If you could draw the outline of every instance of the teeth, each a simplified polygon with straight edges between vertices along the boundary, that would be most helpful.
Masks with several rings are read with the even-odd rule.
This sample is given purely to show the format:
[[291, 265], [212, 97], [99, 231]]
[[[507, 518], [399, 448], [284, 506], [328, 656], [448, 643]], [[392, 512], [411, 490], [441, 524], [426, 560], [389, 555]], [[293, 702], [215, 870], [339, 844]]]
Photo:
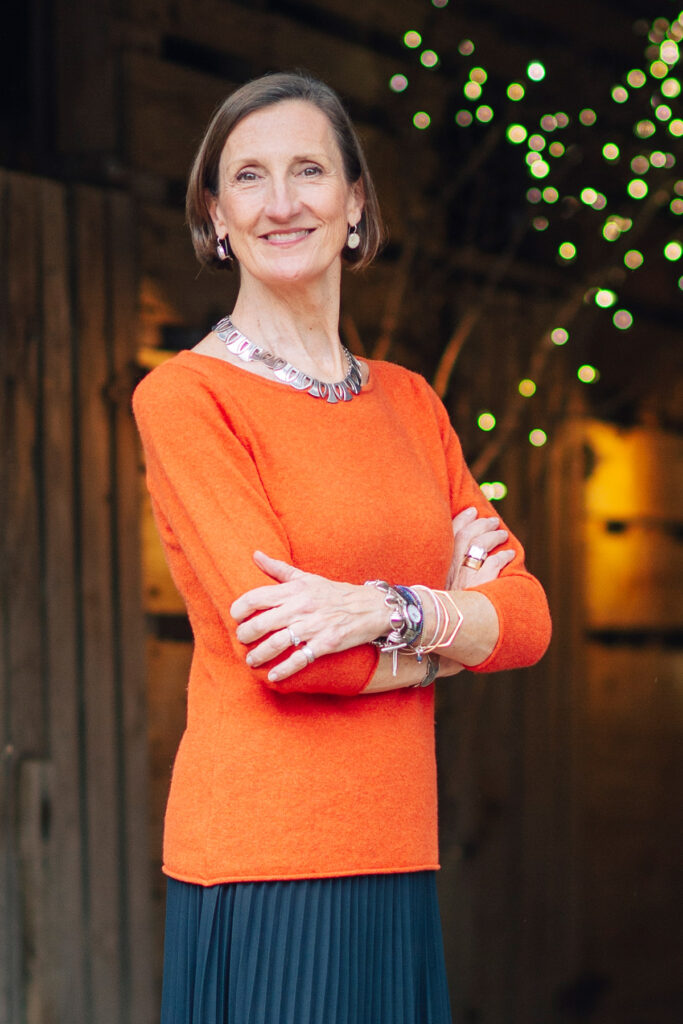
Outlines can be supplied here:
[[309, 233], [309, 229], [302, 229], [302, 230], [290, 232], [269, 233], [266, 238], [270, 240], [293, 240], [299, 238], [304, 237]]

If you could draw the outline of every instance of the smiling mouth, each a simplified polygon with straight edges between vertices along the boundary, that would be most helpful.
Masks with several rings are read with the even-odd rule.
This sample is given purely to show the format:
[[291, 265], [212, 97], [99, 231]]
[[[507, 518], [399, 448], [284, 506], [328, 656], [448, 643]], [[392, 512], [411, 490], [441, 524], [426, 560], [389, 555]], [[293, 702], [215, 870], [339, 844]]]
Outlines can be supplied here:
[[274, 242], [287, 242], [296, 241], [310, 235], [314, 229], [300, 229], [296, 230], [290, 231], [271, 232], [261, 236], [264, 240]]

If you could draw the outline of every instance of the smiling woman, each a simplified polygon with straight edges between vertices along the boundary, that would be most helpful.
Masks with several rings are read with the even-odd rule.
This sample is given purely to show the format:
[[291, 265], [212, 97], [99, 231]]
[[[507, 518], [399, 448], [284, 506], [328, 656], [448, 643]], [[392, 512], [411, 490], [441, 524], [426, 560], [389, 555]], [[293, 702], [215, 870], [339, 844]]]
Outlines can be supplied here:
[[355, 359], [338, 337], [342, 266], [365, 267], [377, 251], [383, 234], [374, 189], [359, 143], [340, 101], [325, 84], [302, 74], [277, 74], [248, 83], [225, 101], [210, 124], [192, 170], [186, 207], [196, 251], [202, 263], [238, 266], [241, 284], [234, 308], [197, 346], [153, 370], [134, 393], [134, 408], [144, 445], [153, 509], [175, 580], [186, 601], [195, 639], [186, 729], [176, 758], [165, 825], [164, 870], [169, 875], [162, 1023], [176, 1024], [449, 1024], [450, 1015], [435, 885], [438, 864], [433, 682], [469, 668], [490, 671], [532, 663], [542, 655], [549, 638], [548, 610], [540, 584], [525, 569], [522, 545], [503, 527], [467, 469], [445, 409], [424, 379], [395, 365]]

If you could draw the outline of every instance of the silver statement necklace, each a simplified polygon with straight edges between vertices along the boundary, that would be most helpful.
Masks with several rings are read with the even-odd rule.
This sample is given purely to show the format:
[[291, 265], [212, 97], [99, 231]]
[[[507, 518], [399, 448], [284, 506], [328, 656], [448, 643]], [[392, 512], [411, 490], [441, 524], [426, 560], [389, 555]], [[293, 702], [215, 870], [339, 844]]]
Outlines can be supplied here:
[[325, 382], [311, 376], [298, 369], [284, 359], [273, 354], [252, 342], [234, 326], [229, 315], [220, 320], [212, 329], [224, 343], [229, 351], [246, 362], [260, 361], [270, 368], [279, 380], [299, 391], [305, 391], [313, 397], [326, 399], [328, 403], [347, 402], [361, 392], [362, 382], [360, 364], [346, 347], [342, 346], [348, 366], [347, 374], [341, 381], [333, 383]]

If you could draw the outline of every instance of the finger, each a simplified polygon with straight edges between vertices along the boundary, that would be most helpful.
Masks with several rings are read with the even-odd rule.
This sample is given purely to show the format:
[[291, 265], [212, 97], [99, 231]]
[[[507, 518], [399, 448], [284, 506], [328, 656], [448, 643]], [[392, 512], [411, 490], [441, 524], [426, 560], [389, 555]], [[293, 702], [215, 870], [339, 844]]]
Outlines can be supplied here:
[[[311, 663], [305, 652], [303, 647], [299, 647], [286, 659], [273, 668], [268, 674], [268, 679], [273, 682], [287, 678], [304, 669]], [[309, 642], [306, 646], [312, 650]], [[316, 653], [316, 657], [321, 656]]]
[[478, 538], [484, 534], [498, 529], [500, 525], [499, 517], [483, 517], [476, 520], [465, 525], [455, 537], [455, 544], [465, 549], [473, 542], [479, 542]]
[[514, 559], [516, 551], [509, 549], [490, 555], [479, 570], [474, 571], [474, 577], [473, 582], [469, 583], [469, 587], [492, 581], [498, 578], [502, 569]]
[[253, 643], [261, 638], [278, 630], [285, 629], [292, 624], [293, 612], [279, 605], [275, 608], [270, 608], [258, 614], [252, 616], [240, 623], [236, 631], [236, 635], [239, 642], [246, 645]]
[[280, 582], [286, 582], [292, 579], [295, 579], [305, 574], [301, 570], [282, 560], [273, 558], [258, 550], [253, 553], [254, 562], [269, 575]]
[[461, 529], [476, 519], [477, 515], [477, 510], [475, 506], [470, 506], [457, 514], [452, 520], [452, 529], [455, 536]]
[[238, 597], [230, 608], [230, 614], [238, 623], [258, 611], [278, 606], [291, 594], [291, 589], [287, 589], [287, 584], [278, 583], [274, 585], [255, 588]]
[[482, 547], [488, 552], [492, 551], [507, 540], [509, 535], [507, 530], [503, 529], [497, 529], [493, 530], [487, 530], [476, 536], [474, 539], [477, 545]]
[[[288, 649], [292, 648], [292, 643], [291, 638], [287, 629], [281, 629], [267, 637], [268, 638], [250, 650], [246, 657], [246, 661], [249, 666], [254, 668], [264, 664], [285, 653]], [[292, 650], [298, 650], [297, 647]]]

